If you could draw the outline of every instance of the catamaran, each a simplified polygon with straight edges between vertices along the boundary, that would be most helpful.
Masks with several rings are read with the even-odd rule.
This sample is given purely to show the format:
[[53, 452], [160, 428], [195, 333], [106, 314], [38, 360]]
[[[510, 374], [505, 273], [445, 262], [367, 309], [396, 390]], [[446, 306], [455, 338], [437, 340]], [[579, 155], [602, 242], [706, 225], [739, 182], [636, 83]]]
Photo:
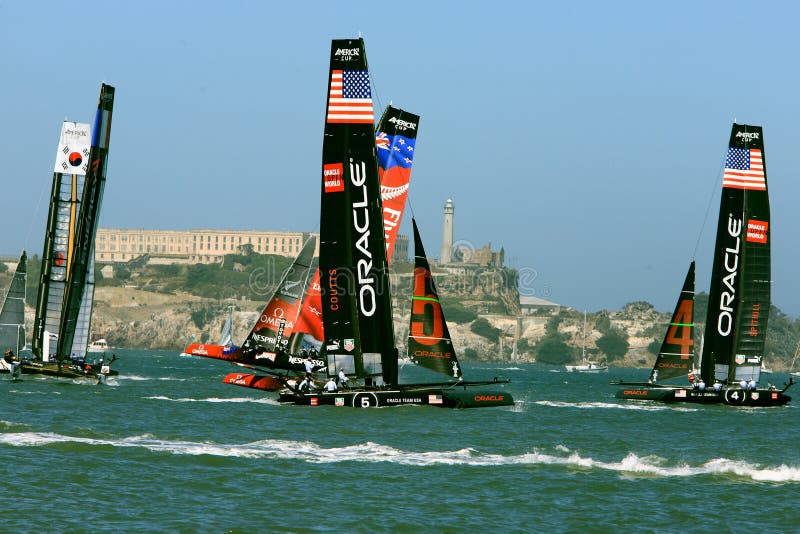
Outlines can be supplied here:
[[[259, 361], [243, 356], [242, 351], [229, 344], [192, 344], [184, 349], [184, 353], [229, 361], [240, 366], [269, 373], [278, 371], [278, 376], [265, 376], [242, 371], [230, 373], [223, 378], [223, 382], [233, 385], [276, 392], [286, 386], [282, 381], [287, 376], [285, 372], [293, 372], [304, 370], [305, 360], [311, 358], [315, 369], [323, 369], [326, 363], [318, 358], [324, 338], [324, 327], [321, 316], [322, 303], [319, 268], [313, 267], [313, 273], [303, 296], [297, 303], [297, 308], [284, 309], [280, 295], [275, 293], [261, 315], [261, 326], [271, 326], [271, 331], [266, 337], [267, 343], [260, 347], [267, 356], [275, 353], [276, 347], [272, 340], [276, 339], [282, 318], [286, 319], [280, 332], [281, 353], [292, 362], [288, 365], [268, 359]], [[383, 222], [387, 259], [390, 262], [404, 211], [409, 188], [419, 116], [391, 105], [385, 110], [378, 124], [375, 140], [381, 195]], [[260, 334], [255, 331], [259, 326], [258, 322], [249, 336], [251, 346]], [[302, 251], [298, 258], [303, 265], [310, 260]]]
[[[273, 391], [284, 387], [284, 379], [288, 372], [299, 372], [305, 370], [305, 360], [313, 355], [292, 354], [288, 347], [288, 342], [297, 321], [301, 302], [309, 276], [316, 246], [316, 238], [312, 236], [306, 241], [297, 257], [287, 270], [262, 312], [239, 347], [231, 344], [190, 344], [183, 352], [187, 354], [228, 361], [243, 367], [277, 373], [276, 377], [270, 376], [257, 376], [241, 372], [228, 374], [222, 381], [230, 384]], [[313, 365], [317, 368], [324, 368], [324, 362], [315, 359]]]
[[94, 128], [87, 124], [63, 122], [54, 173], [49, 213], [43, 255], [32, 345], [33, 360], [23, 362], [21, 369], [23, 373], [63, 377], [95, 377], [102, 380], [111, 373], [110, 360], [87, 361], [94, 292], [94, 244], [100, 207], [105, 183], [115, 88], [102, 83]]
[[363, 39], [332, 41], [330, 61], [328, 100], [323, 147], [319, 266], [325, 341], [321, 349], [328, 376], [335, 377], [340, 373], [352, 379], [336, 391], [316, 392], [290, 388], [281, 391], [279, 401], [297, 404], [366, 407], [414, 404], [454, 407], [500, 406], [513, 404], [513, 399], [504, 389], [473, 392], [472, 387], [506, 382], [465, 382], [449, 336], [439, 300], [415, 224], [415, 270], [409, 348], [414, 363], [448, 375], [447, 382], [401, 385], [398, 375], [398, 350], [395, 345], [386, 243], [382, 226], [383, 210], [375, 145], [374, 120], [370, 80]]
[[[733, 124], [725, 165], [708, 308], [699, 377], [692, 371], [694, 278], [694, 261], [691, 266], [658, 357], [647, 383], [613, 382], [624, 387], [616, 392], [616, 398], [752, 406], [773, 406], [787, 404], [792, 398], [784, 393], [792, 384], [792, 379], [782, 388], [758, 386], [764, 354], [771, 289], [770, 262], [771, 228], [762, 127]], [[675, 383], [679, 377], [685, 377], [690, 383]]]

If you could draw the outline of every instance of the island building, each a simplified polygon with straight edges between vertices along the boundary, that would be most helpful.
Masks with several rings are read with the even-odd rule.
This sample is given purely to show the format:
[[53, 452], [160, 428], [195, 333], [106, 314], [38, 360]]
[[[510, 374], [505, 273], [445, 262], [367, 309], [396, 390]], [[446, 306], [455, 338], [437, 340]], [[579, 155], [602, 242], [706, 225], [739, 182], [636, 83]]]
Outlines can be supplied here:
[[[212, 230], [208, 229], [188, 230], [108, 229], [100, 228], [97, 232], [95, 244], [95, 262], [100, 263], [122, 263], [148, 256], [148, 262], [159, 264], [181, 263], [192, 264], [199, 263], [208, 264], [221, 262], [226, 254], [240, 254], [249, 251], [260, 254], [272, 254], [294, 257], [298, 254], [303, 244], [312, 235], [319, 237], [317, 233], [249, 230]], [[398, 259], [407, 261], [409, 240], [407, 235], [398, 235], [395, 245], [394, 254]], [[317, 244], [316, 255], [319, 249]]]

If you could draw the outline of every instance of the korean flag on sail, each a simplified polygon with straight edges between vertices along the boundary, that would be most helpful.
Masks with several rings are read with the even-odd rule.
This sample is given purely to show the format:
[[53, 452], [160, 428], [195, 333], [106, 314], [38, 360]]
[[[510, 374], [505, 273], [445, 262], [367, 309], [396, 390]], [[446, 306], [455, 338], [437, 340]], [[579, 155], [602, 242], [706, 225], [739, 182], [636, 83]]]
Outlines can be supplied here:
[[58, 173], [81, 175], [85, 175], [88, 166], [91, 144], [91, 129], [89, 124], [71, 122], [65, 121], [62, 126], [62, 130], [56, 160], [54, 171]]

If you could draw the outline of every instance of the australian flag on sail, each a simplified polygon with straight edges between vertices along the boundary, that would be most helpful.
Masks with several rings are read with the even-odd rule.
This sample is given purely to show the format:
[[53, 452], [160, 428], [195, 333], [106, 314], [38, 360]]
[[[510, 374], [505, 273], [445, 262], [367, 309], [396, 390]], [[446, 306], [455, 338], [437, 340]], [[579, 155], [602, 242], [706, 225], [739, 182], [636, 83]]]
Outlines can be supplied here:
[[374, 120], [369, 74], [368, 70], [331, 70], [330, 89], [326, 123], [341, 123], [358, 124], [363, 123], [372, 124]]
[[729, 188], [749, 190], [766, 190], [763, 156], [761, 149], [730, 147], [726, 158], [723, 179], [723, 188]]

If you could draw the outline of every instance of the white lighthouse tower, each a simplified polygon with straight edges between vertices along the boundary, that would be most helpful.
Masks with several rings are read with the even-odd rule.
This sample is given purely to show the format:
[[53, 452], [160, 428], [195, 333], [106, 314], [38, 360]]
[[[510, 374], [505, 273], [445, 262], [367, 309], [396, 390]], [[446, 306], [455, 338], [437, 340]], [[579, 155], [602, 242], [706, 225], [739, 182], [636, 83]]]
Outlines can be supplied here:
[[452, 259], [453, 235], [453, 228], [454, 206], [452, 199], [448, 198], [444, 206], [444, 214], [443, 235], [441, 252], [440, 257], [440, 262], [443, 264], [451, 263]]

